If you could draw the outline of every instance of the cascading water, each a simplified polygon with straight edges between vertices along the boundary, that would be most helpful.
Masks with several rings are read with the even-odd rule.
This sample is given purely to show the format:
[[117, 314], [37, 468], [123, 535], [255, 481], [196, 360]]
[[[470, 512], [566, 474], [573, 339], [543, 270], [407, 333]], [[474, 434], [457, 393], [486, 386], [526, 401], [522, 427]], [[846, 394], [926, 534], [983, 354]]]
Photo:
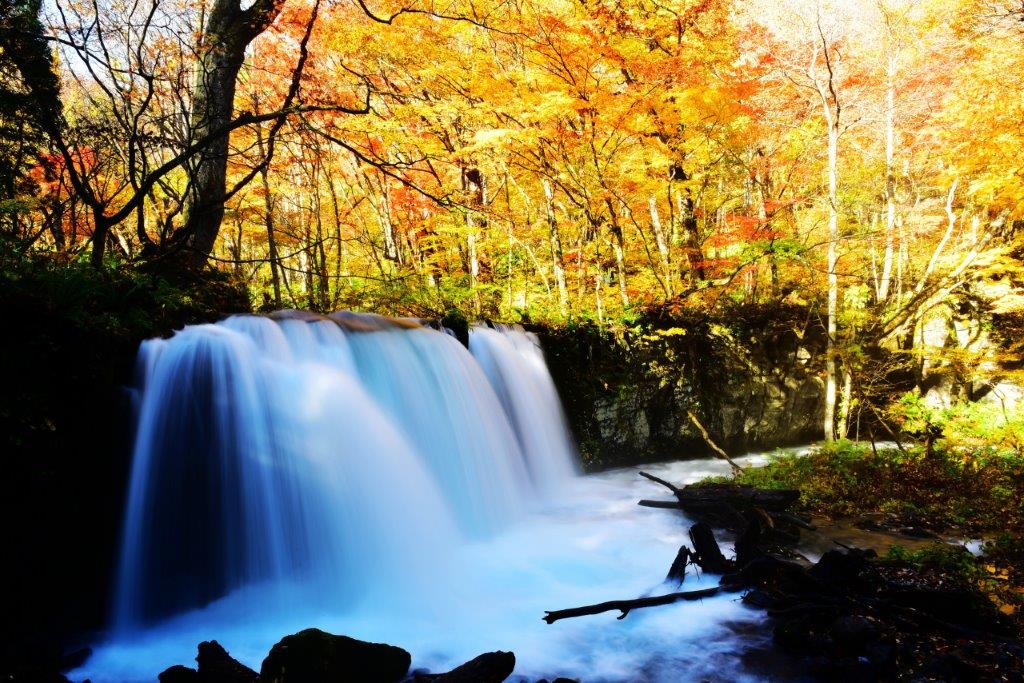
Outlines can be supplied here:
[[551, 495], [575, 474], [575, 449], [562, 413], [560, 401], [547, 368], [542, 351], [535, 335], [526, 333], [518, 325], [475, 326], [470, 333], [469, 348], [489, 379], [514, 427], [518, 443], [526, 459], [526, 464], [534, 484]]
[[267, 317], [237, 316], [213, 325], [188, 326], [170, 339], [144, 342], [139, 354], [138, 421], [111, 638], [76, 675], [101, 680], [150, 680], [167, 665], [190, 661], [197, 641], [217, 638], [237, 658], [258, 669], [263, 654], [283, 635], [310, 626], [405, 647], [414, 653], [414, 665], [443, 669], [486, 650], [515, 649], [519, 673], [633, 681], [638, 666], [654, 681], [688, 639], [702, 638], [707, 671], [732, 670], [713, 660], [728, 642], [722, 623], [752, 618], [728, 600], [688, 606], [685, 619], [666, 625], [664, 615], [681, 615], [675, 606], [617, 623], [590, 621], [548, 627], [539, 620], [545, 610], [652, 591], [676, 552], [681, 530], [679, 519], [635, 508], [635, 496], [623, 479], [577, 476], [574, 448], [537, 340], [516, 326], [473, 327], [469, 353], [455, 338], [411, 323], [364, 315], [336, 314], [329, 318], [293, 311]]
[[426, 559], [451, 544], [454, 530], [450, 514], [419, 455], [389, 417], [378, 408], [353, 373], [355, 367], [344, 336], [334, 323], [247, 317], [187, 328], [171, 339], [146, 342], [139, 353], [144, 376], [115, 613], [118, 630], [132, 630], [153, 619], [203, 605], [249, 583], [301, 583], [323, 599], [341, 604], [398, 568], [402, 555], [413, 551]]

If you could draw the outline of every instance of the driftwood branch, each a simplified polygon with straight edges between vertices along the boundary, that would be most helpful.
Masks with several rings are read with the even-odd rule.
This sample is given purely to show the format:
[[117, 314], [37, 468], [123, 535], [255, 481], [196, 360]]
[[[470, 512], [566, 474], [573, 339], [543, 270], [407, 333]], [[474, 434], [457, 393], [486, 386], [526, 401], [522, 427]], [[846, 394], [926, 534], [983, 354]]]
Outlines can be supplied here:
[[660, 596], [656, 596], [626, 600], [615, 600], [587, 606], [546, 612], [543, 620], [550, 624], [562, 619], [597, 614], [609, 611], [619, 610], [621, 614], [616, 618], [621, 620], [626, 617], [631, 610], [641, 608], [665, 605], [681, 601], [693, 601], [713, 596], [720, 592], [720, 587], [716, 586], [710, 588], [693, 591], [672, 593]]
[[682, 584], [685, 578], [686, 570], [687, 565], [691, 563], [693, 559], [693, 553], [686, 545], [682, 545], [679, 549], [675, 558], [666, 576], [665, 582], [674, 582], [677, 587]]
[[734, 476], [738, 475], [743, 469], [737, 463], [733, 461], [725, 451], [713, 441], [707, 430], [692, 411], [687, 410], [687, 415], [690, 420], [699, 431], [703, 439], [710, 449], [719, 457], [727, 461], [731, 467]]
[[672, 492], [678, 496], [681, 491], [681, 489], [667, 481], [651, 474], [642, 471], [639, 472], [640, 476], [669, 488]]

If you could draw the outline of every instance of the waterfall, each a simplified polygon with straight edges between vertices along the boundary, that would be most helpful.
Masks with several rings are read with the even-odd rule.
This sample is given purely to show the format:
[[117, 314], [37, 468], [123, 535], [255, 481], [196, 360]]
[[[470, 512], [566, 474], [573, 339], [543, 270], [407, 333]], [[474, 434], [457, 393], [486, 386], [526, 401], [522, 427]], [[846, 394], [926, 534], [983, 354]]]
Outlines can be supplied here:
[[114, 611], [116, 631], [130, 634], [177, 613], [206, 605], [236, 591], [260, 586], [267, 601], [277, 593], [315, 602], [319, 609], [339, 611], [375, 592], [428, 583], [443, 574], [447, 555], [470, 539], [493, 537], [575, 474], [574, 451], [537, 340], [516, 327], [472, 329], [469, 352], [451, 336], [409, 322], [365, 315], [336, 314], [330, 318], [289, 311], [272, 317], [236, 316], [219, 323], [187, 327], [169, 339], [145, 341], [139, 352], [138, 418]]
[[546, 493], [553, 494], [576, 474], [576, 453], [557, 393], [536, 335], [524, 332], [521, 326], [502, 325], [482, 326], [473, 326], [470, 335], [470, 350], [486, 374], [514, 428], [518, 443], [524, 455], [527, 468], [534, 484]]

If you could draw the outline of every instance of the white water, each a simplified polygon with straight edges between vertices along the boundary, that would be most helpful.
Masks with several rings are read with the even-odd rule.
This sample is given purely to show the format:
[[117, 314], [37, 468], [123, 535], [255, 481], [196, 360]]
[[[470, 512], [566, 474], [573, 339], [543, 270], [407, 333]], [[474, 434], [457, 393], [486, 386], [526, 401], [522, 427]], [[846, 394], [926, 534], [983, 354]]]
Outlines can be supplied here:
[[[197, 642], [216, 638], [235, 657], [257, 670], [267, 651], [281, 636], [312, 626], [354, 637], [401, 646], [413, 653], [413, 666], [444, 671], [484, 651], [503, 649], [517, 653], [516, 675], [532, 678], [563, 675], [609, 681], [737, 680], [756, 677], [741, 668], [738, 653], [751, 637], [735, 635], [729, 626], [761, 619], [730, 595], [636, 612], [619, 622], [614, 613], [544, 624], [543, 611], [675, 589], [660, 583], [687, 531], [682, 516], [635, 506], [638, 498], [657, 493], [631, 469], [580, 478], [555, 392], [535, 341], [517, 329], [473, 329], [470, 354], [448, 335], [421, 329], [347, 332], [333, 322], [244, 317], [185, 329], [170, 340], [146, 342], [140, 353], [141, 401], [112, 635], [71, 678], [99, 681], [151, 680], [172, 663], [192, 664]], [[679, 483], [725, 471], [719, 461], [699, 460], [649, 468]], [[689, 577], [686, 589], [715, 584], [718, 577]]]

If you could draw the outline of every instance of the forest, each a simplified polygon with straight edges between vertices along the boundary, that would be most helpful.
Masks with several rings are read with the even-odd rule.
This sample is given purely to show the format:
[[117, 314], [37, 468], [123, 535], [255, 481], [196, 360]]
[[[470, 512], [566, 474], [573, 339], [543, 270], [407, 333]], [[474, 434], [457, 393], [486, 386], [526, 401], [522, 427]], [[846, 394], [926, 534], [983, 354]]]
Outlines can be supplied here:
[[[198, 680], [597, 680], [1014, 680], [1024, 674], [1024, 132], [1024, 4], [1004, 0], [0, 0], [0, 307], [9, 326], [0, 348], [11, 372], [0, 398], [5, 467], [0, 514], [19, 578], [4, 589], [12, 606], [0, 632], [0, 673], [21, 681], [60, 671], [72, 680], [147, 680], [188, 658], [153, 634], [172, 622], [199, 657]], [[516, 557], [508, 570], [545, 601], [529, 619], [653, 590], [640, 573], [663, 570], [658, 544], [675, 535], [671, 576], [699, 566], [700, 598], [740, 589], [760, 616], [712, 617], [722, 628], [753, 619], [775, 645], [767, 656], [740, 635], [655, 629], [656, 611], [685, 622], [691, 596], [616, 608], [627, 618], [629, 659], [608, 663], [612, 626], [572, 632], [595, 652], [550, 643], [534, 652], [532, 631], [514, 620], [474, 623], [478, 585], [468, 579], [440, 624], [494, 637], [428, 641], [408, 623], [390, 632], [349, 606], [373, 602], [378, 578], [430, 615], [432, 589], [385, 571], [411, 555], [440, 572], [435, 554], [456, 558], [470, 575], [490, 568], [468, 550], [482, 538]], [[653, 486], [635, 476], [639, 465], [676, 498], [641, 511], [648, 537], [615, 527], [608, 537], [648, 559], [605, 570], [609, 556], [554, 558], [547, 535], [513, 552], [510, 537], [544, 518], [552, 498], [564, 498], [566, 525]], [[328, 575], [361, 587], [322, 622], [282, 607], [257, 638], [234, 633], [251, 586], [292, 582], [315, 593]], [[292, 628], [312, 626], [414, 650], [399, 674], [386, 673], [386, 655], [344, 650], [348, 668], [288, 677], [279, 647], [296, 651], [354, 647], [302, 631], [266, 651]], [[662, 652], [700, 648], [708, 637], [739, 664], [666, 662]], [[536, 577], [559, 568], [606, 584], [556, 589]], [[212, 626], [179, 626], [204, 613], [245, 665], [208, 648]], [[861, 577], [837, 617], [837, 570]], [[748, 568], [798, 561], [806, 565], [751, 578]], [[515, 648], [518, 659], [471, 659], [472, 653]], [[354, 524], [389, 540], [373, 544], [351, 532]], [[845, 564], [822, 568], [841, 545]], [[889, 641], [909, 628], [916, 642]], [[807, 534], [831, 546], [810, 550]]]

